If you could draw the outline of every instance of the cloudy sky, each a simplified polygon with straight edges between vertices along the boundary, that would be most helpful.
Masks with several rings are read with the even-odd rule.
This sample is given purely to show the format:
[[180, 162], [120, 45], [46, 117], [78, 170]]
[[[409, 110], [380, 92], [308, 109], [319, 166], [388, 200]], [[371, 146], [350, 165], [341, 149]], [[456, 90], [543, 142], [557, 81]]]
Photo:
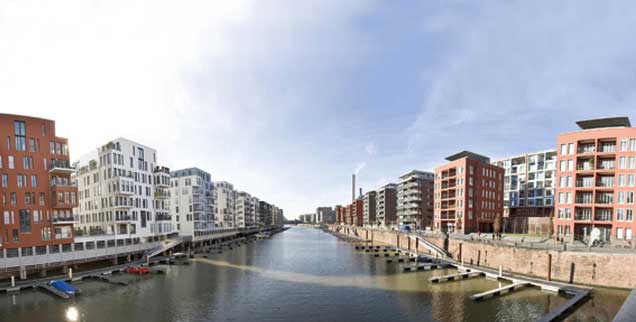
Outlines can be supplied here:
[[452, 153], [465, 149], [496, 157], [555, 147], [558, 132], [574, 130], [577, 119], [619, 115], [634, 116], [636, 101], [636, 5], [630, 2], [568, 1], [409, 1], [396, 5], [391, 1], [354, 0], [286, 1], [134, 1], [128, 0], [34, 1], [0, 0], [0, 111], [56, 119], [59, 135], [69, 137], [73, 159], [114, 138], [122, 136], [159, 149], [160, 161], [173, 169], [196, 166], [209, 171], [215, 180], [228, 180], [241, 189], [283, 207], [287, 217], [350, 200], [350, 174], [357, 170], [359, 185], [367, 191], [394, 180], [409, 169], [431, 170]]

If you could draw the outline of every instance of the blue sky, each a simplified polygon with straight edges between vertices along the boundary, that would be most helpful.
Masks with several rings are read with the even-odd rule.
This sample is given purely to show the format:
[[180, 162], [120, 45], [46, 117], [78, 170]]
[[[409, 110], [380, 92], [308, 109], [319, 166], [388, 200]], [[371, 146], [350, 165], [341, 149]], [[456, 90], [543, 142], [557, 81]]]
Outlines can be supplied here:
[[397, 6], [390, 1], [191, 1], [177, 4], [166, 1], [71, 1], [63, 3], [0, 1], [0, 103], [4, 112], [35, 115], [58, 120], [58, 133], [70, 139], [72, 156], [78, 157], [114, 137], [123, 136], [157, 148], [162, 162], [175, 169], [195, 165], [210, 172], [214, 179], [231, 181], [238, 188], [283, 207], [288, 217], [311, 211], [317, 206], [344, 203], [350, 199], [350, 174], [358, 169], [358, 183], [365, 190], [374, 189], [413, 168], [431, 170], [453, 152], [468, 149], [494, 158], [554, 147], [557, 133], [575, 129], [574, 120], [615, 115], [633, 115], [636, 98], [636, 46], [632, 37], [636, 26], [636, 5], [629, 2], [563, 1], [408, 1]]

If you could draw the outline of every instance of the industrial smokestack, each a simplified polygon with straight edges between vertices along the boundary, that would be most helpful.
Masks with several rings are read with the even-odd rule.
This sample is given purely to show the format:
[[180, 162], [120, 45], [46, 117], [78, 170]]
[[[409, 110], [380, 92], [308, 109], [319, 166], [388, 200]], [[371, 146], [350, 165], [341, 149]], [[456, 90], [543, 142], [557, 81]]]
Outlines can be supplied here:
[[352, 201], [355, 201], [356, 197], [355, 194], [356, 188], [356, 184], [355, 179], [356, 181], [356, 175], [354, 174], [352, 174]]

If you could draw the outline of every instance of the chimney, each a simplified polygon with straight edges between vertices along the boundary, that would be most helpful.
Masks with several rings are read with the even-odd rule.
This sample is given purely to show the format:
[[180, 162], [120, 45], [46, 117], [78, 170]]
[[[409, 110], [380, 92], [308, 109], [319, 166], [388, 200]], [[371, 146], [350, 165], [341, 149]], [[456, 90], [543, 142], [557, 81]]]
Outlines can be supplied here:
[[356, 189], [356, 185], [355, 181], [356, 177], [354, 173], [352, 176], [352, 201], [355, 201], [356, 198], [355, 193]]

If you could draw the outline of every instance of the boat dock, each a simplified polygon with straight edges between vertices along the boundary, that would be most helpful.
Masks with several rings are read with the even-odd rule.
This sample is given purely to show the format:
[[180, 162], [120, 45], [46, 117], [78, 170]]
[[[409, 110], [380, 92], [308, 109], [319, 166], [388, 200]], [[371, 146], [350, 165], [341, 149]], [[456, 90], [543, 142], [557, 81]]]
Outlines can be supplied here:
[[[396, 263], [415, 262], [415, 265], [402, 266], [402, 272], [409, 272], [424, 271], [445, 268], [457, 269], [457, 273], [429, 278], [430, 283], [438, 284], [448, 282], [459, 281], [483, 277], [508, 283], [491, 290], [471, 295], [470, 298], [475, 301], [484, 301], [490, 298], [502, 296], [523, 288], [531, 287], [537, 288], [541, 291], [557, 294], [561, 294], [568, 297], [567, 301], [541, 318], [539, 322], [549, 322], [561, 320], [574, 310], [589, 295], [591, 288], [551, 281], [504, 273], [502, 269], [498, 270], [465, 264], [453, 260], [440, 251], [434, 252], [434, 254], [419, 254], [407, 249], [399, 248], [391, 248], [392, 255], [386, 252], [385, 256], [393, 255], [398, 258], [387, 259], [386, 263]], [[375, 257], [384, 258], [381, 253], [377, 253], [384, 247], [388, 250], [390, 246], [367, 245], [356, 245], [356, 250], [371, 254]], [[636, 289], [632, 297], [633, 305], [624, 306], [626, 318], [614, 322], [634, 321], [636, 314]], [[619, 316], [624, 311], [622, 307]]]

